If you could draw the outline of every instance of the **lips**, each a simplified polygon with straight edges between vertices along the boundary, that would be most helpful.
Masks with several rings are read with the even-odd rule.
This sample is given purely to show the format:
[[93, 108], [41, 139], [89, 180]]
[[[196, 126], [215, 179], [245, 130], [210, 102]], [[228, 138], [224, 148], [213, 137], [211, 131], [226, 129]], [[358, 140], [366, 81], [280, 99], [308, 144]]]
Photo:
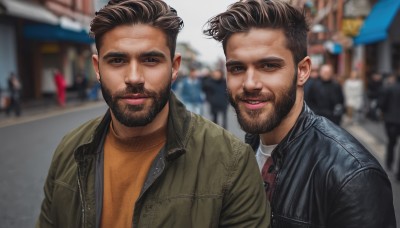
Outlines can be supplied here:
[[267, 104], [268, 100], [269, 99], [261, 98], [243, 98], [239, 100], [244, 104], [244, 106], [248, 109], [253, 110], [262, 108]]
[[147, 95], [141, 94], [127, 94], [129, 95], [125, 95], [121, 98], [124, 99], [143, 99], [148, 97]]
[[143, 104], [148, 97], [149, 96], [147, 96], [143, 94], [128, 94], [130, 95], [125, 95], [121, 97], [121, 101], [122, 100], [126, 103], [132, 105], [139, 105]]

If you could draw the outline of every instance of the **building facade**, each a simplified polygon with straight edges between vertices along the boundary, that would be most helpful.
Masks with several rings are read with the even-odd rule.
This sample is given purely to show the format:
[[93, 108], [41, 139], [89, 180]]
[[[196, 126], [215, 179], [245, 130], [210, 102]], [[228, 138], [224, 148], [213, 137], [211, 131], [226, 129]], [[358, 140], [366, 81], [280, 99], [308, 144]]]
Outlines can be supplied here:
[[316, 67], [323, 63], [330, 63], [334, 65], [336, 73], [339, 79], [346, 79], [352, 70], [357, 70], [366, 82], [367, 82], [373, 73], [379, 73], [384, 75], [392, 73], [400, 73], [400, 9], [400, 1], [396, 0], [312, 0], [311, 14], [312, 28], [309, 37], [310, 45], [309, 52]]
[[17, 74], [22, 82], [23, 90], [22, 98], [25, 100], [35, 99], [39, 99], [49, 94], [54, 94], [55, 90], [53, 78], [53, 73], [54, 69], [59, 69], [65, 76], [68, 88], [73, 89], [78, 75], [81, 74], [88, 78], [94, 77], [90, 61], [91, 59], [93, 41], [88, 34], [90, 21], [94, 14], [94, 4], [92, 0], [85, 1], [77, 0], [0, 0], [0, 28], [2, 32], [0, 37], [0, 87], [5, 90], [6, 86], [6, 81], [10, 73], [13, 72]]

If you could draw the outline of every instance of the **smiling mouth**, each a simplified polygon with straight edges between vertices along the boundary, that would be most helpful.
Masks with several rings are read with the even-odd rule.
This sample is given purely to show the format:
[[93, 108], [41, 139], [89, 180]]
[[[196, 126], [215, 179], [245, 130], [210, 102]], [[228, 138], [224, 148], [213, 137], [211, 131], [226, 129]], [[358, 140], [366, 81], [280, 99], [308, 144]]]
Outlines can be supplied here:
[[245, 100], [247, 101], [243, 101], [250, 104], [256, 104], [263, 103], [266, 101], [259, 101], [249, 100]]

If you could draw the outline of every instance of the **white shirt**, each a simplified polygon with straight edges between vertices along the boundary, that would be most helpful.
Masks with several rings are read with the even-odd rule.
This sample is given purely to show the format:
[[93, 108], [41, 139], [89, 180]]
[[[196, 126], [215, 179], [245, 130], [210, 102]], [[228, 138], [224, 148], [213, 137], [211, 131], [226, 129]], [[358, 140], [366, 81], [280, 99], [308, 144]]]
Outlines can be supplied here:
[[260, 170], [261, 172], [264, 165], [267, 160], [271, 155], [272, 151], [274, 150], [277, 145], [278, 144], [272, 145], [263, 145], [261, 141], [260, 140], [260, 145], [258, 149], [257, 150], [256, 155], [256, 159]]

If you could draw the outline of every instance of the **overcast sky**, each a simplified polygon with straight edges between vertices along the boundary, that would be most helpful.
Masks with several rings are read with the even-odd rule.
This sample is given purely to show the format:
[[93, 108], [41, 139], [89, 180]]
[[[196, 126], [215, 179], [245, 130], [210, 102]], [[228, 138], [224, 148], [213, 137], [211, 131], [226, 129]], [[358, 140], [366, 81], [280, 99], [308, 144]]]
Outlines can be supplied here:
[[221, 44], [211, 39], [205, 37], [202, 32], [203, 25], [207, 22], [208, 19], [217, 14], [226, 10], [228, 6], [237, 0], [165, 0], [168, 4], [177, 10], [178, 14], [184, 21], [184, 27], [178, 36], [178, 42], [182, 41], [190, 43], [192, 47], [200, 53], [199, 59], [208, 63], [214, 63], [219, 57], [225, 59], [223, 53]]

